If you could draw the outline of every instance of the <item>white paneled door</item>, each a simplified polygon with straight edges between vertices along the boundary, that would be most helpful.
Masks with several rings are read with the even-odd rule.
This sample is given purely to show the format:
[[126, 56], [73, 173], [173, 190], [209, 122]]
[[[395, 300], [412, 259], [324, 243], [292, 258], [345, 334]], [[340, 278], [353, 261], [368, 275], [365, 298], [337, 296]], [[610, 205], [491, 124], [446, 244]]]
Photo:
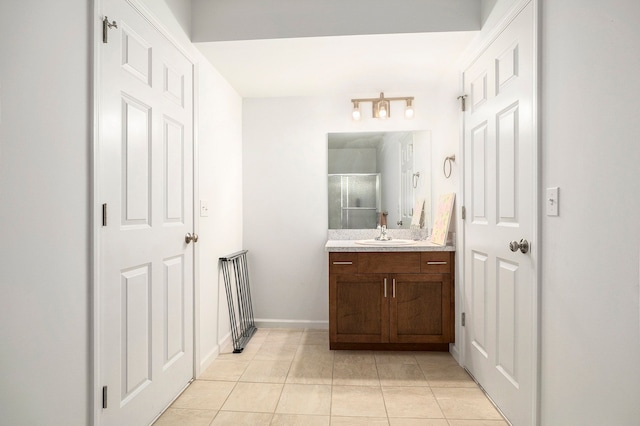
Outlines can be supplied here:
[[105, 206], [106, 216], [98, 234], [99, 246], [99, 381], [97, 391], [105, 393], [104, 408], [98, 407], [101, 425], [148, 425], [179, 393], [193, 379], [193, 243], [186, 240], [185, 235], [193, 232], [193, 67], [191, 62], [173, 45], [133, 6], [125, 0], [106, 0], [101, 2], [102, 8], [100, 19], [107, 17], [112, 26], [107, 29], [107, 42], [99, 45], [99, 125], [97, 201]]
[[514, 425], [531, 425], [535, 420], [537, 299], [535, 264], [535, 239], [537, 155], [537, 143], [535, 138], [534, 7], [531, 1], [464, 72], [466, 101], [464, 151], [465, 160], [464, 203], [466, 208], [464, 257], [465, 261], [465, 366]]

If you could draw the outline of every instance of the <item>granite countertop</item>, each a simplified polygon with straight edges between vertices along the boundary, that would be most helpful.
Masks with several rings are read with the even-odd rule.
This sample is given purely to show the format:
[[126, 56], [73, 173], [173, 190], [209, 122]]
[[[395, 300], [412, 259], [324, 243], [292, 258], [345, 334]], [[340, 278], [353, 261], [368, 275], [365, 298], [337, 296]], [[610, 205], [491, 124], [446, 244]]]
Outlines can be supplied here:
[[328, 240], [325, 246], [325, 250], [328, 252], [411, 252], [420, 251], [455, 251], [455, 247], [452, 245], [447, 245], [445, 246], [434, 244], [425, 240], [415, 241], [415, 244], [392, 246], [366, 245], [356, 243], [357, 240]]

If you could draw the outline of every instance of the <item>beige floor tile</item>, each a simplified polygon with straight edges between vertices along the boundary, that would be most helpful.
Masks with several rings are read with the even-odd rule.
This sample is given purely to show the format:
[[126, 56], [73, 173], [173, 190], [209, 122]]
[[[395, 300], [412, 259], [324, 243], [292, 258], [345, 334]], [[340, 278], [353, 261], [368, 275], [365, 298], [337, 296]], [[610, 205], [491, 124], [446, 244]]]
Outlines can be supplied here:
[[300, 344], [305, 345], [324, 345], [328, 350], [329, 346], [329, 335], [328, 331], [310, 330], [305, 330], [301, 337]]
[[252, 360], [238, 381], [242, 382], [273, 383], [284, 383], [288, 374], [291, 363], [290, 361], [268, 361]]
[[302, 330], [290, 329], [271, 329], [264, 342], [277, 342], [296, 345], [300, 343], [303, 332]]
[[422, 369], [425, 376], [431, 387], [464, 387], [477, 388], [477, 385], [468, 373], [461, 366], [457, 365], [443, 365], [438, 367], [430, 366], [422, 366]]
[[238, 380], [249, 364], [249, 361], [236, 361], [229, 359], [216, 359], [211, 364], [198, 378], [200, 380], [211, 380], [234, 381]]
[[269, 334], [274, 333], [300, 333], [304, 332], [307, 328], [300, 328], [278, 327], [263, 327], [262, 330], [266, 330]]
[[294, 361], [292, 364], [285, 383], [312, 384], [332, 384], [333, 366], [332, 360], [305, 359], [300, 361]]
[[382, 390], [386, 409], [389, 417], [404, 418], [422, 418], [441, 419], [445, 417], [429, 387], [383, 387]]
[[339, 351], [334, 351], [334, 361], [336, 364], [343, 363], [348, 363], [352, 364], [354, 363], [361, 364], [365, 363], [370, 364], [375, 364], [375, 357], [373, 351], [357, 351], [341, 350]]
[[279, 361], [292, 361], [298, 348], [298, 345], [285, 344], [280, 342], [265, 342], [261, 346], [253, 359], [256, 360]]
[[233, 354], [231, 344], [224, 348], [217, 358], [158, 420], [156, 425], [269, 425], [338, 426], [342, 425], [441, 426], [508, 426], [504, 420], [471, 378], [448, 352], [340, 351], [330, 351], [328, 343], [328, 331], [312, 329], [276, 329], [260, 328], [241, 354]]
[[190, 385], [176, 401], [172, 404], [171, 408], [203, 409], [216, 410], [220, 409], [223, 404], [234, 388], [236, 384], [235, 382], [219, 381], [210, 381], [196, 380]]
[[216, 410], [183, 409], [169, 408], [163, 414], [153, 425], [156, 426], [209, 426], [217, 412]]
[[333, 385], [379, 386], [380, 382], [376, 365], [372, 363], [334, 363], [333, 376]]
[[388, 426], [389, 423], [386, 417], [354, 417], [332, 416], [331, 419], [331, 426]]
[[330, 415], [332, 389], [330, 385], [285, 384], [281, 396], [276, 409], [276, 413], [289, 414]]
[[257, 332], [249, 339], [249, 341], [245, 343], [245, 349], [249, 349], [250, 350], [260, 346], [266, 339], [268, 335], [268, 333], [264, 333], [260, 334], [261, 333]]
[[428, 419], [406, 418], [389, 418], [390, 426], [450, 426], [446, 419]]
[[414, 353], [417, 361], [421, 366], [432, 366], [436, 367], [449, 366], [458, 366], [458, 363], [449, 352], [424, 351]]
[[276, 413], [273, 417], [271, 424], [271, 426], [330, 426], [330, 416], [299, 415], [285, 414], [280, 414]]
[[282, 384], [260, 383], [250, 383], [238, 382], [236, 386], [231, 393], [222, 407], [223, 411], [236, 411], [260, 413], [273, 413], [277, 405], [283, 386]]
[[269, 413], [241, 412], [225, 411], [220, 411], [211, 424], [213, 426], [266, 426], [270, 425], [273, 414]]
[[258, 328], [257, 330], [251, 338], [249, 342], [249, 346], [255, 343], [253, 342], [257, 342], [261, 343], [265, 340], [269, 333], [269, 329], [262, 328]]
[[[258, 332], [252, 336], [245, 344], [244, 351], [255, 351], [259, 349], [261, 345], [265, 342], [268, 333], [259, 334]], [[232, 348], [231, 344], [224, 348]]]
[[381, 389], [378, 387], [352, 386], [333, 386], [331, 413], [332, 416], [352, 416], [375, 417], [386, 417], [387, 415], [385, 408]]
[[375, 359], [377, 364], [385, 364], [389, 363], [400, 364], [417, 364], [417, 361], [414, 352], [396, 351], [380, 351], [378, 352], [374, 352]]
[[295, 356], [294, 361], [298, 360], [302, 360], [327, 361], [333, 362], [334, 356], [334, 352], [330, 350], [328, 346], [322, 345], [299, 345]]
[[402, 364], [388, 363], [386, 364], [377, 364], [378, 375], [382, 386], [428, 386], [428, 383], [419, 365], [415, 364]]
[[249, 361], [252, 360], [257, 353], [261, 345], [252, 345], [254, 346], [246, 347], [241, 353], [233, 353], [233, 346], [228, 346], [223, 348], [216, 359], [219, 360]]
[[503, 420], [500, 414], [480, 389], [468, 388], [431, 388], [436, 398], [436, 399], [447, 419]]

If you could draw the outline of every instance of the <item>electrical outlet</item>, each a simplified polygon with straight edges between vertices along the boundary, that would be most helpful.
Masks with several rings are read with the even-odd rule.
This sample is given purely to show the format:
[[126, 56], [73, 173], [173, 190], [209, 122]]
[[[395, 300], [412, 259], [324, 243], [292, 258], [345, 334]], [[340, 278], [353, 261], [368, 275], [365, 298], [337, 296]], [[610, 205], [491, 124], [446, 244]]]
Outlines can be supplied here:
[[552, 188], [547, 188], [546, 193], [546, 201], [545, 199], [546, 207], [546, 212], [547, 216], [559, 216], [559, 187], [550, 187]]
[[208, 217], [209, 213], [208, 202], [207, 200], [200, 200], [200, 217]]

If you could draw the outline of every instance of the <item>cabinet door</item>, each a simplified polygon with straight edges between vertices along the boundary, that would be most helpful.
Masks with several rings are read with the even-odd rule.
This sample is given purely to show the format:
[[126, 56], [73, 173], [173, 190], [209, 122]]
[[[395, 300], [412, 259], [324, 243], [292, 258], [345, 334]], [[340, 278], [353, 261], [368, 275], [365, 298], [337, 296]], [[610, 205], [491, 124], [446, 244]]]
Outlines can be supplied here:
[[329, 278], [330, 320], [330, 339], [334, 342], [367, 343], [381, 343], [388, 342], [389, 334], [389, 313], [388, 296], [390, 289], [387, 275], [377, 274], [330, 274]]
[[395, 274], [390, 276], [391, 282], [391, 290], [389, 307], [390, 323], [390, 341], [394, 343], [444, 343], [451, 342], [453, 337], [451, 330], [451, 274]]

